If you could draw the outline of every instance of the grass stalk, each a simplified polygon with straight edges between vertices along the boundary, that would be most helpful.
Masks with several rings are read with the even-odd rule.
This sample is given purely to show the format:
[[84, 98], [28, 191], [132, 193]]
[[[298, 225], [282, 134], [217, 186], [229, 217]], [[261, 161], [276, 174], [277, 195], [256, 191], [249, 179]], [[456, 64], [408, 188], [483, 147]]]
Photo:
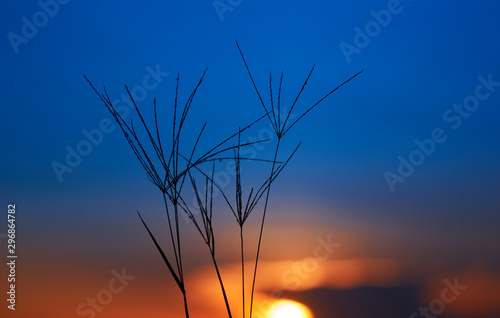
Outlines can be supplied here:
[[228, 315], [229, 318], [232, 318], [232, 315], [229, 303], [224, 285], [222, 279], [218, 265], [214, 253], [211, 253], [213, 263], [216, 271], [220, 286], [222, 291], [225, 304]]
[[181, 196], [180, 198], [180, 207], [186, 212], [203, 239], [209, 250], [213, 264], [215, 268], [219, 283], [223, 296], [227, 312], [229, 318], [232, 318], [232, 315], [226, 291], [215, 255], [215, 237], [212, 224], [213, 208], [213, 189], [215, 184], [213, 180], [215, 167], [215, 162], [212, 169], [212, 176], [210, 177], [200, 170], [199, 171], [205, 178], [205, 195], [204, 193], [205, 200], [202, 199], [194, 178], [189, 171], [189, 176], [196, 198], [200, 211], [202, 224], [200, 224], [194, 213], [191, 210]]
[[246, 310], [245, 305], [245, 275], [244, 256], [244, 242], [243, 229], [243, 225], [241, 225], [240, 228], [240, 233], [241, 253], [241, 265], [242, 285], [242, 304], [243, 318], [245, 318], [245, 314]]
[[[283, 76], [281, 72], [277, 94], [273, 94], [273, 79], [270, 71], [269, 76], [270, 105], [266, 105], [258, 89], [238, 42], [235, 42], [260, 103], [265, 113], [259, 118], [218, 143], [200, 156], [194, 157], [199, 142], [202, 136], [206, 123], [199, 133], [190, 155], [184, 156], [180, 153], [181, 133], [194, 98], [208, 70], [206, 68], [185, 103], [178, 111], [179, 75], [176, 79], [174, 109], [172, 123], [172, 145], [165, 155], [158, 125], [156, 99], [154, 99], [154, 130], [150, 129], [137, 104], [127, 86], [125, 88], [139, 119], [141, 130], [146, 134], [148, 147], [145, 147], [134, 126], [133, 120], [127, 121], [118, 113], [104, 86], [103, 94], [99, 92], [84, 74], [85, 79], [104, 104], [119, 126], [134, 154], [146, 172], [147, 177], [162, 193], [174, 257], [175, 263], [166, 255], [138, 211], [139, 217], [183, 296], [183, 303], [186, 318], [189, 318], [188, 300], [184, 276], [179, 215], [183, 210], [192, 221], [208, 247], [221, 289], [229, 318], [232, 318], [230, 305], [215, 254], [215, 238], [212, 225], [213, 207], [213, 194], [214, 186], [219, 190], [235, 218], [240, 228], [242, 318], [246, 318], [246, 307], [244, 237], [244, 225], [247, 219], [260, 200], [265, 195], [252, 280], [249, 311], [249, 318], [252, 318], [257, 273], [267, 212], [272, 184], [298, 150], [300, 143], [284, 163], [277, 160], [283, 136], [314, 108], [338, 89], [359, 75], [362, 71], [357, 73], [330, 91], [294, 120], [291, 115], [315, 68], [314, 64], [289, 109], [282, 114], [281, 99]], [[276, 146], [272, 161], [258, 158], [240, 158], [240, 148], [267, 141], [263, 140], [241, 143], [241, 134], [265, 117], [268, 118], [277, 138]], [[241, 160], [258, 161], [272, 163], [269, 178], [255, 191], [252, 187], [244, 203], [240, 166]], [[234, 207], [224, 192], [215, 182], [214, 177], [215, 164], [217, 160], [234, 160], [236, 169], [236, 202]], [[201, 221], [190, 209], [183, 197], [183, 187], [188, 176], [191, 181], [201, 213]], [[193, 169], [204, 175], [206, 188], [203, 201], [191, 172]], [[198, 166], [213, 162], [211, 178]], [[228, 146], [228, 142], [237, 138], [237, 145]], [[228, 151], [234, 151], [234, 157], [225, 156]], [[152, 146], [153, 152], [148, 151]], [[276, 100], [272, 97], [278, 95]], [[158, 161], [161, 168], [156, 165]]]
[[186, 292], [184, 289], [183, 294], [183, 296], [184, 306], [186, 318], [189, 318], [189, 314], [187, 298]]
[[169, 229], [170, 234], [171, 238], [172, 248], [173, 249], [177, 268], [179, 274], [180, 272], [180, 267], [177, 251], [176, 245], [175, 243], [173, 231], [171, 221], [166, 195], [167, 194], [163, 193], [164, 204], [166, 211], [167, 218]]
[[280, 146], [281, 138], [279, 135], [278, 137], [277, 143], [272, 164], [271, 172], [264, 205], [262, 218], [261, 223], [258, 243], [254, 269], [252, 281], [251, 297], [250, 302], [250, 318], [252, 317], [254, 296], [256, 279], [259, 259], [263, 233], [266, 215], [271, 187], [271, 185], [273, 178], [272, 178], [275, 173], [276, 162]]

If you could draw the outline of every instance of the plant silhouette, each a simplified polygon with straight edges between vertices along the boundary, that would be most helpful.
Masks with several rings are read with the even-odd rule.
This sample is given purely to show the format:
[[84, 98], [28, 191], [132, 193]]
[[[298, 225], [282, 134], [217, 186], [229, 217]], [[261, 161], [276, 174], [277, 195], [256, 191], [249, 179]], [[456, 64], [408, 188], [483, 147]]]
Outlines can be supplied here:
[[[134, 107], [142, 131], [141, 136], [134, 125], [134, 120], [127, 121], [118, 113], [105, 88], [100, 92], [84, 74], [86, 80], [116, 121], [134, 154], [145, 171], [148, 178], [161, 192], [166, 214], [172, 255], [169, 259], [138, 210], [138, 215], [169, 271], [183, 297], [185, 317], [189, 318], [189, 310], [184, 271], [180, 228], [179, 223], [180, 213], [185, 213], [192, 223], [208, 248], [218, 279], [228, 316], [233, 317], [226, 290], [216, 255], [216, 239], [213, 226], [214, 188], [219, 192], [233, 215], [239, 228], [241, 260], [242, 316], [246, 318], [245, 269], [244, 250], [245, 242], [244, 225], [248, 218], [258, 205], [261, 199], [264, 199], [257, 249], [253, 271], [249, 311], [249, 318], [253, 313], [253, 303], [259, 258], [272, 183], [282, 172], [299, 148], [300, 142], [284, 161], [278, 161], [280, 147], [286, 134], [313, 109], [339, 88], [363, 72], [357, 73], [330, 91], [300, 114], [297, 119], [292, 120], [292, 113], [314, 70], [314, 64], [288, 111], [282, 114], [284, 108], [281, 103], [283, 72], [280, 77], [276, 102], [273, 98], [273, 76], [269, 72], [269, 82], [270, 100], [266, 105], [256, 84], [240, 46], [236, 43], [239, 53], [264, 112], [261, 116], [252, 121], [229, 136], [218, 141], [204, 153], [198, 154], [198, 146], [206, 127], [206, 121], [200, 130], [189, 154], [182, 154], [183, 130], [196, 95], [207, 73], [206, 68], [182, 107], [179, 101], [179, 89], [180, 75], [176, 79], [175, 96], [173, 108], [171, 138], [166, 138], [160, 129], [158, 122], [156, 98], [153, 105], [154, 115], [154, 126], [147, 123], [129, 89], [125, 86], [128, 95]], [[241, 157], [241, 149], [270, 140], [257, 140], [241, 144], [241, 136], [266, 117], [269, 121], [277, 138], [273, 159]], [[258, 161], [270, 164], [271, 168], [267, 178], [257, 187], [250, 189], [249, 193], [244, 195], [241, 168], [241, 161], [253, 162]], [[235, 184], [235, 201], [230, 200], [228, 194], [214, 179], [216, 161], [234, 161], [236, 177]], [[190, 184], [197, 206], [195, 211], [185, 201], [185, 184]], [[201, 190], [196, 180], [202, 178], [205, 191]], [[211, 169], [207, 172], [203, 167], [211, 164]], [[165, 139], [170, 139], [168, 145]]]

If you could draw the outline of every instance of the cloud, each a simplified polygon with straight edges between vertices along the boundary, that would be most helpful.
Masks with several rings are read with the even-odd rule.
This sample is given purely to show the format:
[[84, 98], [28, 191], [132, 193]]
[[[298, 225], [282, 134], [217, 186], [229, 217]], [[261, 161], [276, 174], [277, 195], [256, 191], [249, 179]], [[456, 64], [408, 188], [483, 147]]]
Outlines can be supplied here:
[[462, 317], [466, 318], [475, 317], [500, 317], [500, 283], [500, 273], [497, 272], [484, 265], [473, 265], [464, 269], [450, 273], [435, 275], [428, 283], [428, 287], [424, 296], [426, 300], [438, 297], [443, 287], [443, 279], [452, 279], [456, 277], [459, 283], [467, 286], [467, 289], [463, 291], [456, 301], [449, 305], [446, 310], [446, 314], [449, 314], [454, 317]]
[[[259, 263], [255, 299], [256, 304], [268, 301], [273, 293], [279, 297], [289, 291], [297, 291], [321, 288], [352, 288], [362, 286], [377, 286], [382, 287], [395, 285], [401, 280], [403, 273], [400, 263], [394, 260], [368, 258], [318, 261], [314, 264], [311, 257], [304, 259]], [[224, 306], [218, 280], [213, 267], [207, 266], [199, 268], [192, 273], [192, 293], [197, 295], [195, 300], [198, 306], [218, 311]], [[231, 306], [235, 309], [242, 307], [241, 282], [241, 264], [235, 263], [229, 263], [221, 266], [222, 276]], [[253, 269], [253, 263], [247, 261], [245, 265], [246, 271], [246, 296], [250, 295]]]

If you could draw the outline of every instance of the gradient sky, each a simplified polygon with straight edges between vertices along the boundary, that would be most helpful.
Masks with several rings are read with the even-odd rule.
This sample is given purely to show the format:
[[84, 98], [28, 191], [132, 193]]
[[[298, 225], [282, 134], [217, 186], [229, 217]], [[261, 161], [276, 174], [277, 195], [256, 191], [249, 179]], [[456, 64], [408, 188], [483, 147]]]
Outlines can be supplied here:
[[[180, 97], [183, 102], [207, 66], [208, 71], [193, 105], [186, 139], [194, 139], [201, 124], [208, 120], [206, 140], [217, 140], [263, 114], [234, 42], [238, 39], [259, 88], [267, 101], [269, 70], [276, 80], [283, 69], [283, 104], [290, 105], [313, 64], [317, 66], [294, 114], [298, 114], [359, 70], [365, 72], [324, 101], [289, 134], [284, 154], [302, 140], [302, 147], [274, 187], [263, 255], [270, 267], [262, 272], [263, 281], [282, 274], [289, 263], [307, 258], [315, 248], [317, 238], [331, 236], [342, 246], [321, 270], [360, 274], [344, 284], [325, 274], [309, 281], [308, 287], [288, 294], [315, 308], [316, 317], [323, 317], [335, 301], [316, 304], [316, 299], [362, 299], [377, 292], [353, 288], [385, 287], [387, 300], [400, 294], [387, 286], [409, 286], [408, 307], [400, 306], [406, 316], [439, 295], [441, 280], [457, 276], [471, 286], [470, 298], [459, 299], [443, 314], [455, 317], [489, 317], [500, 314], [499, 301], [488, 291], [500, 288], [499, 228], [500, 152], [500, 84], [499, 3], [495, 1], [460, 2], [396, 1], [229, 1], [231, 10], [217, 12], [212, 1], [71, 1], [60, 5], [46, 21], [38, 20], [37, 33], [25, 24], [40, 19], [43, 1], [5, 2], [1, 14], [1, 76], [0, 203], [4, 211], [10, 201], [18, 205], [19, 307], [16, 317], [77, 317], [75, 306], [107, 284], [112, 269], [130, 268], [138, 278], [97, 317], [181, 315], [173, 284], [134, 212], [140, 209], [151, 223], [161, 223], [161, 195], [149, 182], [118, 129], [104, 134], [103, 140], [71, 171], [58, 178], [53, 168], [54, 162], [65, 164], [68, 148], [75, 149], [89, 132], [111, 117], [82, 77], [85, 73], [98, 88], [105, 84], [112, 99], [120, 99], [126, 83], [133, 90], [156, 68], [163, 74], [140, 104], [149, 116], [155, 96], [164, 127], [169, 129], [177, 73], [181, 73]], [[418, 147], [415, 142], [431, 138], [436, 128], [446, 136], [404, 182], [397, 182], [392, 190], [386, 179], [388, 171], [397, 175], [401, 157], [406, 161]], [[205, 277], [206, 258], [196, 259], [196, 252], [206, 253], [192, 227], [186, 226], [186, 241], [193, 252], [187, 255], [191, 277]], [[221, 210], [217, 223], [224, 241], [230, 241], [236, 225], [229, 211]], [[237, 259], [230, 244], [219, 252], [229, 281]], [[474, 101], [479, 91], [481, 98], [475, 110], [455, 114], [455, 104]], [[195, 313], [217, 316], [219, 309], [200, 302], [193, 305]], [[288, 287], [277, 282], [259, 288], [263, 298], [269, 290]], [[373, 21], [387, 8], [393, 11], [381, 26]], [[394, 271], [399, 273], [385, 282], [373, 281], [373, 277]], [[192, 279], [192, 293], [204, 293], [200, 280]], [[375, 261], [384, 261], [377, 273], [364, 270]], [[343, 317], [365, 317], [360, 313], [338, 311]], [[258, 155], [269, 159], [272, 147], [266, 146]], [[267, 131], [264, 121], [251, 137]], [[263, 176], [257, 172], [246, 178], [251, 182]], [[353, 294], [338, 296], [341, 289], [352, 289]], [[2, 216], [0, 233], [6, 233], [5, 220]], [[350, 46], [354, 53], [345, 55], [342, 48]], [[2, 250], [6, 249], [5, 237], [0, 237]], [[2, 304], [0, 311], [14, 317]], [[250, 220], [254, 230], [258, 220]]]

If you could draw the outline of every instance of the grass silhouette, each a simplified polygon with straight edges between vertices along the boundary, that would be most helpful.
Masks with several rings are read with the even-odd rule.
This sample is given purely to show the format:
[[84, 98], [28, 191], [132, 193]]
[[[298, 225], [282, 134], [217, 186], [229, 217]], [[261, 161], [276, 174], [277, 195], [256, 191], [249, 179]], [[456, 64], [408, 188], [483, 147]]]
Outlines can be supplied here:
[[[198, 156], [197, 149], [207, 123], [202, 126], [188, 156], [181, 153], [182, 133], [190, 110], [198, 90], [204, 80], [207, 70], [206, 68], [180, 111], [179, 100], [179, 89], [180, 75], [176, 79], [175, 96], [173, 108], [171, 141], [169, 145], [165, 144], [158, 123], [156, 99], [154, 99], [154, 128], [148, 125], [127, 86], [125, 88], [136, 112], [144, 137], [140, 137], [133, 120], [126, 122], [113, 105], [105, 87], [100, 93], [84, 74], [86, 80], [116, 121], [133, 152], [145, 171], [148, 178], [161, 192], [167, 218], [169, 236], [173, 258], [167, 256], [139, 212], [137, 213], [168, 269], [183, 297], [185, 316], [189, 317], [188, 295], [186, 291], [179, 220], [180, 213], [185, 213], [191, 221], [207, 246], [217, 275], [228, 316], [233, 316], [216, 256], [216, 239], [213, 226], [214, 188], [220, 193], [239, 226], [239, 232], [241, 259], [242, 315], [246, 318], [245, 269], [244, 249], [245, 245], [244, 224], [257, 206], [260, 200], [264, 198], [257, 249], [253, 271], [249, 311], [249, 317], [252, 317], [253, 303], [260, 252], [267, 210], [273, 181], [278, 177], [290, 161], [300, 146], [300, 142], [284, 162], [278, 161], [279, 151], [285, 135], [307, 114], [330, 95], [362, 72], [355, 74], [329, 92], [315, 103], [310, 106], [296, 119], [292, 121], [292, 113], [314, 70], [313, 66], [288, 111], [282, 115], [281, 99], [283, 78], [281, 71], [276, 103], [273, 98], [272, 74], [269, 72], [269, 83], [270, 99], [269, 104], [265, 103], [256, 85], [246, 60], [237, 41], [236, 45], [259, 101], [264, 110], [264, 114], [217, 143], [206, 152]], [[247, 158], [240, 155], [241, 149], [269, 140], [258, 140], [241, 144], [241, 135], [265, 118], [269, 120], [277, 139], [272, 160], [260, 158]], [[241, 161], [259, 161], [268, 163], [272, 166], [268, 176], [260, 186], [250, 189], [248, 195], [244, 195], [241, 168]], [[215, 162], [233, 160], [236, 174], [235, 187], [235, 201], [230, 200], [227, 193], [214, 180]], [[185, 184], [190, 184], [196, 200], [198, 211], [194, 211], [185, 201]], [[206, 190], [201, 191], [196, 179], [202, 178]], [[211, 164], [211, 171], [206, 173], [202, 167]]]
[[[329, 96], [341, 87], [363, 72], [363, 70], [355, 74], [329, 92], [306, 110], [294, 121], [289, 123], [290, 118], [295, 106], [306, 86], [314, 70], [315, 65], [313, 65], [302, 86], [294, 100], [283, 121], [281, 117], [281, 97], [283, 77], [283, 70], [281, 73], [278, 91], [278, 99], [276, 107], [273, 100], [272, 75], [270, 71], [269, 75], [270, 109], [263, 100], [261, 95], [256, 85], [243, 53], [237, 41], [236, 45], [253, 86], [261, 104], [266, 113], [277, 139], [272, 167], [270, 172], [271, 176], [275, 173], [276, 162], [282, 139], [285, 135], [293, 127], [306, 115]], [[250, 317], [252, 317], [253, 299], [259, 258], [263, 232], [271, 187], [271, 179], [266, 194], [266, 196], [261, 223], [253, 276], [252, 284], [250, 310]], [[295, 150], [294, 153], [300, 145], [300, 143]]]

